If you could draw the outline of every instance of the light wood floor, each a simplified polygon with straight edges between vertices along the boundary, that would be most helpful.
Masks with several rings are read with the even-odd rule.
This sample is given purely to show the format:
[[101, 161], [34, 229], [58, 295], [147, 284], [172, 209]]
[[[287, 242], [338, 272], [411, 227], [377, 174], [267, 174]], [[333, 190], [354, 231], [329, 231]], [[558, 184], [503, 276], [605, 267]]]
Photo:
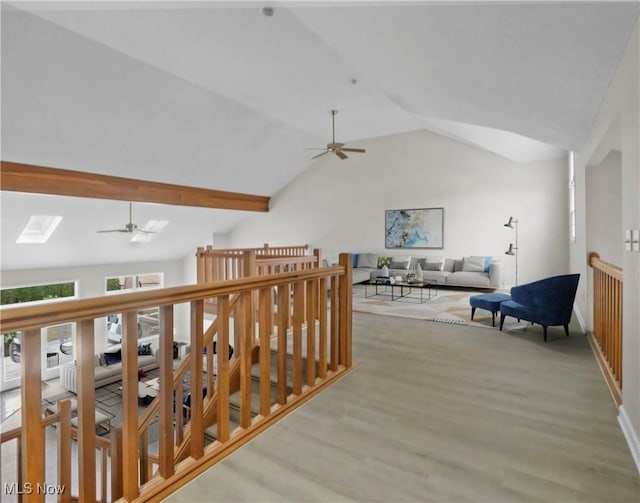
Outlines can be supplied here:
[[617, 412], [584, 336], [574, 331], [567, 339], [560, 328], [550, 328], [550, 342], [543, 343], [540, 327], [530, 327], [522, 332], [504, 333], [494, 330], [354, 313], [354, 359], [360, 364], [355, 371], [167, 499], [171, 502], [371, 501], [514, 502], [526, 501], [563, 502], [640, 502], [640, 479], [616, 419]]

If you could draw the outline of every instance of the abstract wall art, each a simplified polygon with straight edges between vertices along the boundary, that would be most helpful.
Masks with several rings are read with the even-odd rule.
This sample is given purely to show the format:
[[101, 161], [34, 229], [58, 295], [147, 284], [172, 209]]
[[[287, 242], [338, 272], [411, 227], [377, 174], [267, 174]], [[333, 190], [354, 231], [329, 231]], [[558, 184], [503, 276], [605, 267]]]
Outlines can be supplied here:
[[439, 249], [443, 248], [443, 224], [444, 208], [426, 208], [422, 209], [385, 210], [385, 248], [432, 248]]

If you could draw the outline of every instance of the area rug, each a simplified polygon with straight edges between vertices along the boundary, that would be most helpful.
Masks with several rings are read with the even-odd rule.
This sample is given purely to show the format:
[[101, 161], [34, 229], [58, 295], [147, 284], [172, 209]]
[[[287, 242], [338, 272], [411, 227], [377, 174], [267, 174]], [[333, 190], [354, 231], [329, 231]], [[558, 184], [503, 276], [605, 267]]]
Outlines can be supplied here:
[[[421, 304], [416, 297], [403, 298], [392, 301], [388, 295], [370, 296], [373, 292], [369, 289], [370, 298], [365, 298], [365, 287], [361, 285], [354, 285], [353, 292], [353, 311], [380, 315], [410, 318], [442, 323], [461, 324], [486, 328], [498, 328], [499, 322], [499, 315], [496, 316], [496, 327], [492, 327], [492, 317], [490, 312], [477, 308], [473, 321], [471, 321], [471, 308], [469, 302], [469, 297], [483, 292], [439, 288], [433, 297]], [[517, 330], [525, 327], [527, 323], [519, 323], [515, 318], [505, 318], [504, 330]]]

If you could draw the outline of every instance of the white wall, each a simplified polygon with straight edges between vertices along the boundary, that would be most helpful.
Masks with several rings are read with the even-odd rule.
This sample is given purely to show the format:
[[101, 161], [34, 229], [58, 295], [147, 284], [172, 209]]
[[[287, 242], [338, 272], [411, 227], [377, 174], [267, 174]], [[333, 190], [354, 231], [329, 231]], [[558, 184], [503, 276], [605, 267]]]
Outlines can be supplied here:
[[[184, 274], [182, 260], [115, 264], [107, 264], [91, 266], [54, 268], [46, 269], [12, 270], [2, 272], [2, 288], [6, 288], [66, 281], [77, 281], [77, 293], [79, 298], [103, 297], [105, 293], [105, 278], [115, 276], [163, 272], [164, 276], [164, 287], [178, 286], [184, 284]], [[189, 334], [183, 330], [189, 327], [188, 311], [179, 306], [174, 315], [175, 324], [177, 328], [177, 340], [181, 333]], [[95, 327], [95, 344], [96, 352], [100, 352], [105, 346], [105, 337], [106, 325], [105, 318], [96, 320]]]
[[601, 259], [618, 266], [622, 268], [623, 256], [623, 249], [620, 245], [620, 237], [622, 230], [622, 157], [620, 152], [612, 149], [600, 164], [588, 167], [586, 171], [586, 224], [587, 249], [598, 252]]
[[[594, 122], [587, 142], [584, 147], [575, 157], [577, 197], [577, 241], [570, 249], [571, 270], [587, 275], [586, 261], [588, 252], [586, 236], [587, 222], [587, 204], [586, 175], [587, 166], [598, 164], [603, 154], [614, 148], [621, 151], [622, 182], [621, 201], [621, 226], [615, 241], [622, 252], [623, 284], [623, 373], [622, 406], [620, 410], [619, 420], [640, 472], [640, 386], [640, 253], [623, 250], [623, 229], [640, 229], [640, 24], [636, 20], [636, 25]], [[591, 300], [586, 298], [592, 294], [585, 283], [581, 281], [577, 305], [589, 319], [591, 314], [585, 311]]]
[[426, 131], [416, 131], [357, 143], [367, 149], [366, 154], [353, 154], [344, 162], [331, 155], [322, 157], [272, 199], [270, 213], [250, 216], [234, 230], [230, 245], [235, 246], [260, 246], [265, 242], [275, 245], [304, 244], [321, 248], [326, 257], [342, 252], [384, 252], [384, 213], [386, 209], [444, 207], [444, 250], [410, 250], [413, 255], [443, 255], [454, 258], [466, 255], [491, 255], [503, 261], [506, 286], [514, 283], [515, 268], [514, 257], [503, 255], [509, 243], [515, 240], [514, 232], [503, 225], [511, 215], [519, 219], [519, 283], [555, 274], [566, 273], [568, 269], [568, 219], [567, 162], [562, 160], [526, 163], [516, 163], [493, 154]]

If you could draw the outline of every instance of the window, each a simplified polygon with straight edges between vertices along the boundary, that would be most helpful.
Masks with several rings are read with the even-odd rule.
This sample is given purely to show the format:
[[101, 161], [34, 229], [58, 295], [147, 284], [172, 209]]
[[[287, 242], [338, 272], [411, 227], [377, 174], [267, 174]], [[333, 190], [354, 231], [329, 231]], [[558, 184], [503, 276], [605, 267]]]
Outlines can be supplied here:
[[574, 153], [569, 151], [569, 186], [568, 184], [569, 192], [569, 237], [571, 241], [576, 242], [576, 216], [575, 193], [575, 181], [574, 158]]
[[76, 282], [65, 282], [39, 285], [12, 288], [7, 288], [0, 290], [0, 305], [8, 305], [20, 303], [30, 303], [48, 301], [56, 299], [72, 298], [76, 297]]
[[[152, 273], [150, 274], [132, 275], [112, 277], [106, 278], [105, 285], [106, 294], [114, 294], [130, 292], [143, 289], [154, 288], [159, 288], [163, 286], [163, 273]], [[153, 307], [138, 311], [137, 329], [138, 333], [138, 339], [145, 339], [159, 335], [159, 307]], [[120, 313], [108, 315], [106, 323], [106, 346], [120, 344], [122, 340], [122, 317]]]

